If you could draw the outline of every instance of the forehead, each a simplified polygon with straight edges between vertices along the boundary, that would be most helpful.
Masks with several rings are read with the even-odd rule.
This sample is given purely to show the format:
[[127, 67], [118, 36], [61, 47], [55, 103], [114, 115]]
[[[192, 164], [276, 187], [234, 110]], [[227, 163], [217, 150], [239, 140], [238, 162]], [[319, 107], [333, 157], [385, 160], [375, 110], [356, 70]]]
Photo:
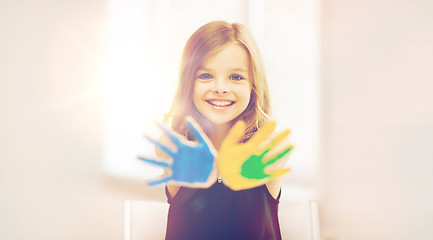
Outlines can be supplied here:
[[237, 70], [242, 71], [249, 72], [249, 56], [246, 50], [243, 46], [238, 43], [229, 43], [223, 47], [213, 55], [204, 60], [200, 66], [200, 69], [215, 70], [213, 71], [224, 70]]

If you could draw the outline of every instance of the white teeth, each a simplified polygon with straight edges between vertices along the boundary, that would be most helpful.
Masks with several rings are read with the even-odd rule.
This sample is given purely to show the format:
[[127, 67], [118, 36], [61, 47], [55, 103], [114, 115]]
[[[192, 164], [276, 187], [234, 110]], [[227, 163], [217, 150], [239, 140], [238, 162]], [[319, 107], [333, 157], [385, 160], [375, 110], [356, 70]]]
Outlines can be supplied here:
[[210, 102], [214, 105], [221, 106], [226, 106], [231, 104], [231, 101], [212, 101]]

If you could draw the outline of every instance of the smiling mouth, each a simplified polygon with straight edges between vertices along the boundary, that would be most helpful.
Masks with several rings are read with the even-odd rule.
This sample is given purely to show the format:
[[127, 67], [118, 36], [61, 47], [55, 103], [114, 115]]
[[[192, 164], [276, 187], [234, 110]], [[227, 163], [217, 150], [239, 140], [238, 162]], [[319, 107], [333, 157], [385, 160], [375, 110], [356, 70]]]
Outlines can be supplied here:
[[218, 107], [227, 107], [232, 105], [236, 102], [235, 101], [227, 100], [215, 100], [209, 99], [211, 100], [204, 100], [208, 103], [213, 106]]

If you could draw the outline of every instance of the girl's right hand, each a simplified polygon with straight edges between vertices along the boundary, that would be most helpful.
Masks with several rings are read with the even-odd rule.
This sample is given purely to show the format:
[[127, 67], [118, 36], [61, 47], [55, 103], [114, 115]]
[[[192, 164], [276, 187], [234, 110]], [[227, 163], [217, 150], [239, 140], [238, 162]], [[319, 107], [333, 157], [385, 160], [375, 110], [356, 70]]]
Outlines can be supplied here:
[[161, 184], [165, 183], [185, 186], [193, 188], [208, 188], [215, 182], [217, 177], [215, 165], [215, 161], [216, 151], [211, 142], [198, 125], [190, 116], [186, 120], [187, 126], [197, 141], [197, 144], [186, 140], [181, 136], [169, 129], [161, 125], [160, 126], [161, 129], [171, 142], [178, 150], [173, 150], [169, 147], [161, 142], [150, 137], [146, 136], [145, 137], [172, 159], [171, 165], [163, 159], [154, 159], [142, 156], [138, 156], [139, 159], [151, 164], [165, 168], [166, 172], [171, 172], [171, 175], [155, 180], [147, 182], [149, 186]]

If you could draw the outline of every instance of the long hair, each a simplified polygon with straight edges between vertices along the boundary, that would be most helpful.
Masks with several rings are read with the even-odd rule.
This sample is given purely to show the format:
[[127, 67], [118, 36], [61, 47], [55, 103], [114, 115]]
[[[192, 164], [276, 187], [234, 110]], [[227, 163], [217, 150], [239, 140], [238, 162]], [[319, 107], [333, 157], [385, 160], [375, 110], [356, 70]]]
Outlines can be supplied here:
[[230, 24], [223, 21], [215, 21], [204, 25], [194, 32], [187, 42], [182, 57], [180, 71], [178, 88], [169, 111], [165, 116], [164, 120], [167, 124], [171, 119], [171, 126], [173, 130], [182, 135], [189, 136], [188, 130], [185, 124], [185, 117], [189, 115], [196, 119], [206, 133], [208, 134], [212, 125], [210, 121], [200, 114], [193, 102], [193, 97], [195, 76], [198, 69], [204, 61], [215, 54], [223, 48], [226, 44], [234, 42], [239, 44], [244, 47], [248, 55], [250, 76], [252, 87], [250, 101], [246, 109], [234, 120], [243, 120], [247, 125], [244, 137], [245, 142], [257, 131], [266, 120], [270, 111], [269, 104], [268, 88], [265, 76], [263, 63], [256, 44], [248, 30], [243, 25], [236, 23]]

